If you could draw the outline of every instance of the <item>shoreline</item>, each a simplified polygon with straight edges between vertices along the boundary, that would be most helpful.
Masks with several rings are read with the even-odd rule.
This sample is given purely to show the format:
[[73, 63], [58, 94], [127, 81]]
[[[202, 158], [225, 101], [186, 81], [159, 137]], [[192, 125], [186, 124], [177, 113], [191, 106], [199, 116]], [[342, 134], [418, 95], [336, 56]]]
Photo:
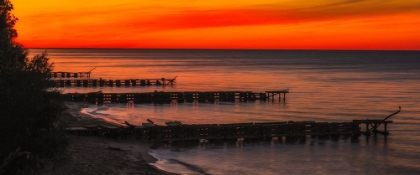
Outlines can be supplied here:
[[[155, 163], [159, 160], [148, 153], [148, 152], [153, 143], [143, 141], [106, 138], [95, 136], [77, 136], [69, 134], [66, 134], [69, 140], [69, 144], [66, 152], [55, 160], [53, 160], [46, 164], [45, 170], [39, 174], [47, 175], [58, 174], [71, 175], [88, 174], [146, 174], [157, 175], [173, 175], [177, 174], [161, 170], [150, 164]], [[93, 117], [87, 114], [82, 113], [81, 110], [85, 105], [81, 103], [67, 103], [68, 109], [62, 113], [58, 121], [59, 124], [68, 127], [81, 127], [89, 125], [106, 125], [117, 126], [118, 124], [108, 122], [103, 119]]]

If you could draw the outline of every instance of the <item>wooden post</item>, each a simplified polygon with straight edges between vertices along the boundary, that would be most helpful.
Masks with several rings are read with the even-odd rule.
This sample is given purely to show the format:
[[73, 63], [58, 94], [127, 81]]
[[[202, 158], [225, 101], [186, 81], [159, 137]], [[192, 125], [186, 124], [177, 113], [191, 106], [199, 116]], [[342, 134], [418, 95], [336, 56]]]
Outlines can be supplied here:
[[273, 93], [271, 93], [271, 98], [274, 103], [275, 95], [274, 93]]
[[373, 125], [374, 129], [373, 127], [373, 132], [376, 137], [377, 133], [377, 128], [379, 124], [378, 123], [374, 123], [374, 127]]
[[369, 130], [368, 124], [369, 125], [367, 121], [366, 123], [366, 129], [365, 133], [366, 135], [370, 135]]

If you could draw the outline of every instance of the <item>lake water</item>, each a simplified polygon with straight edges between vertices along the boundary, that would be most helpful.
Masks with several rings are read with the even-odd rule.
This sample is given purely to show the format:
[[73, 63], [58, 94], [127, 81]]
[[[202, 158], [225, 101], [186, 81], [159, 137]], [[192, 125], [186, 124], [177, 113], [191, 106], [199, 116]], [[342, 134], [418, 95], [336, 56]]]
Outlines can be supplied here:
[[[105, 110], [97, 110], [99, 106], [91, 104], [82, 111], [94, 116], [117, 122], [127, 121], [139, 125], [149, 119], [161, 124], [167, 121], [176, 120], [189, 124], [282, 121], [301, 121], [305, 120], [324, 121], [350, 121], [354, 119], [382, 119], [402, 107], [402, 111], [390, 119], [395, 122], [387, 127], [391, 133], [386, 139], [381, 135], [367, 139], [363, 135], [355, 142], [342, 138], [338, 141], [310, 138], [304, 143], [286, 143], [282, 141], [245, 141], [241, 144], [233, 142], [210, 142], [201, 144], [197, 142], [182, 146], [171, 144], [149, 152], [160, 160], [153, 165], [163, 170], [183, 174], [420, 174], [420, 52], [402, 51], [273, 51], [251, 50], [123, 50], [101, 49], [48, 49], [49, 57], [55, 64], [54, 71], [85, 72], [94, 68], [91, 78], [113, 79], [172, 78], [177, 76], [175, 86], [169, 86], [78, 88], [63, 88], [64, 93], [73, 92], [89, 92], [101, 90], [105, 92], [196, 91], [230, 91], [234, 90], [259, 92], [290, 89], [285, 101], [226, 102], [218, 103], [137, 104], [132, 108], [127, 108], [126, 104], [112, 104]], [[44, 50], [30, 49], [30, 55], [39, 54]]]

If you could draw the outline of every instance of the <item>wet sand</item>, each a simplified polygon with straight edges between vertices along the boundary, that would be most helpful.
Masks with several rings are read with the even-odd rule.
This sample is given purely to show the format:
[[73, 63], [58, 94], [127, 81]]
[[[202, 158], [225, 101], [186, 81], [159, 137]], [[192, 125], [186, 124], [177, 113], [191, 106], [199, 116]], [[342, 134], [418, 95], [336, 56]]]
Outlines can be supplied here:
[[[107, 174], [130, 175], [143, 174], [154, 175], [171, 174], [173, 173], [164, 172], [149, 164], [156, 162], [156, 159], [152, 156], [148, 154], [149, 148], [152, 144], [147, 142], [135, 140], [112, 139], [103, 137], [93, 136], [81, 136], [67, 135], [69, 139], [69, 145], [66, 153], [60, 156], [55, 160], [49, 162], [45, 168], [45, 170], [39, 174], [48, 175], [58, 174], [65, 175], [90, 175]], [[59, 118], [59, 123], [69, 127], [74, 127], [90, 125], [116, 125], [97, 118], [94, 118], [86, 114], [81, 113], [80, 110], [83, 106], [82, 104], [74, 103], [68, 104], [69, 109]]]

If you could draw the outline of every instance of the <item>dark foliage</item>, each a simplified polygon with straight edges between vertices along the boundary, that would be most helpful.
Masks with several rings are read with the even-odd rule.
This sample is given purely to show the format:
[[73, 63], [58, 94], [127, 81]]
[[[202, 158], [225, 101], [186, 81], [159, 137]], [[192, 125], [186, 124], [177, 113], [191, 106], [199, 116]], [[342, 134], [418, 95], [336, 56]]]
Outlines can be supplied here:
[[29, 174], [34, 171], [38, 167], [42, 167], [42, 160], [51, 159], [56, 154], [65, 149], [67, 142], [63, 133], [54, 125], [59, 115], [64, 109], [63, 102], [58, 91], [54, 90], [53, 85], [48, 77], [54, 65], [50, 64], [46, 53], [28, 59], [28, 51], [13, 40], [17, 37], [17, 32], [14, 28], [17, 18], [10, 14], [13, 7], [9, 0], [0, 0], [0, 174]]

